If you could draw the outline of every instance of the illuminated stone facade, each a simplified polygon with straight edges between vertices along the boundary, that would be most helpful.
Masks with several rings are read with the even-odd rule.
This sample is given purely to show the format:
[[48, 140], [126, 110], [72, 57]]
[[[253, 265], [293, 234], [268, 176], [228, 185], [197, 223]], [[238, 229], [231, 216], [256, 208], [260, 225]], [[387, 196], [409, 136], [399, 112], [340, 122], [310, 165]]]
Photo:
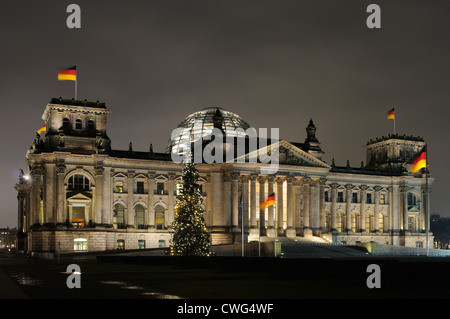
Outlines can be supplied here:
[[[350, 244], [370, 242], [392, 245], [425, 247], [425, 177], [419, 173], [413, 176], [406, 171], [406, 165], [419, 151], [424, 144], [420, 138], [389, 136], [367, 143], [367, 164], [357, 168], [324, 163], [314, 123], [310, 121], [306, 129], [306, 139], [302, 144], [281, 139], [277, 144], [279, 151], [279, 168], [275, 174], [262, 174], [260, 168], [268, 164], [256, 163], [197, 163], [203, 192], [204, 216], [214, 244], [241, 242], [243, 220], [246, 241], [290, 240], [307, 240], [311, 239]], [[156, 153], [150, 145], [148, 152], [133, 151], [131, 143], [128, 150], [113, 150], [106, 132], [109, 111], [103, 103], [94, 102], [53, 99], [46, 107], [43, 116], [47, 129], [44, 137], [37, 136], [26, 156], [27, 170], [16, 185], [19, 203], [18, 218], [19, 248], [28, 251], [95, 251], [168, 247], [178, 184], [181, 180], [181, 165], [173, 162], [169, 153]], [[225, 125], [222, 115], [228, 115], [228, 122], [244, 129], [249, 125], [236, 114], [215, 108], [219, 125]], [[260, 211], [258, 203], [270, 193], [275, 193], [276, 204]], [[204, 121], [212, 128], [211, 121], [217, 121], [207, 109], [190, 116], [211, 116]], [[169, 140], [169, 151], [176, 141]]]

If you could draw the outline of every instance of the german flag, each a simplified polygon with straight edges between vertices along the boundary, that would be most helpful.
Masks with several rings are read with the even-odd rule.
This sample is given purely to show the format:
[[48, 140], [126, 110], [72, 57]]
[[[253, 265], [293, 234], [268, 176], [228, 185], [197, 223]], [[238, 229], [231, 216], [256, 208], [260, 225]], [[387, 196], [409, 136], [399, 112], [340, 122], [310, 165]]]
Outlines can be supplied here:
[[387, 116], [388, 119], [395, 119], [395, 111], [393, 107], [388, 113]]
[[40, 134], [44, 131], [46, 131], [46, 125], [43, 126], [38, 130], [37, 131], [38, 134]]
[[72, 67], [67, 69], [61, 70], [58, 71], [58, 80], [63, 80], [61, 81], [67, 80], [76, 81], [76, 66], [74, 66]]
[[265, 200], [261, 201], [260, 208], [260, 210], [264, 210], [267, 207], [274, 205], [275, 201], [275, 194], [273, 193], [269, 195], [269, 197]]
[[411, 173], [414, 174], [421, 169], [427, 167], [427, 158], [426, 154], [427, 150], [425, 145], [417, 157], [412, 161], [411, 166]]

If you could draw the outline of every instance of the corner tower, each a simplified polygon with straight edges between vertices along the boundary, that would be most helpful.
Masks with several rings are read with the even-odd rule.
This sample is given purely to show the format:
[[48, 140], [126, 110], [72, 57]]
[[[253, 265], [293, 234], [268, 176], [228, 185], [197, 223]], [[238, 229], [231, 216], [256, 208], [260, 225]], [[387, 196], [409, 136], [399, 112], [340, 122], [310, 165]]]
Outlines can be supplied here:
[[111, 111], [105, 107], [105, 103], [96, 102], [80, 101], [72, 99], [53, 98], [47, 105], [42, 117], [46, 125], [46, 134], [41, 142], [38, 135], [33, 148], [45, 151], [64, 151], [86, 153], [108, 153], [111, 149], [111, 142], [106, 132], [107, 124], [107, 116]]

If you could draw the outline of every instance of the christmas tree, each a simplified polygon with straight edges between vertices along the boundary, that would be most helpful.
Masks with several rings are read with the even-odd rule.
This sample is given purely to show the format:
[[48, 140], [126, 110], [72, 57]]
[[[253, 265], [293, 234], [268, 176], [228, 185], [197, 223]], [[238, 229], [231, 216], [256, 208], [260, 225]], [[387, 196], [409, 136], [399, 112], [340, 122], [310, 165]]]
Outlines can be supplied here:
[[182, 187], [177, 197], [177, 203], [175, 207], [175, 217], [172, 226], [171, 255], [178, 256], [210, 256], [210, 237], [206, 230], [206, 225], [203, 216], [202, 199], [199, 185], [197, 183], [199, 175], [194, 163], [184, 163], [182, 174]]

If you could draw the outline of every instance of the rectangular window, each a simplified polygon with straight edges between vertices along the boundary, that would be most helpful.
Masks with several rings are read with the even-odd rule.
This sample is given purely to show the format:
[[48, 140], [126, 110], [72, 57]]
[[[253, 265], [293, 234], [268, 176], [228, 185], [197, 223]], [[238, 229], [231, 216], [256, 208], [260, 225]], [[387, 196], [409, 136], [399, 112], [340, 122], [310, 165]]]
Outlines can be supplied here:
[[156, 193], [159, 195], [164, 195], [164, 183], [162, 182], [158, 182], [157, 185]]
[[355, 192], [353, 192], [352, 195], [352, 203], [358, 203], [358, 194]]
[[368, 204], [372, 204], [372, 194], [370, 193], [368, 193], [366, 197], [366, 203]]
[[116, 181], [115, 184], [115, 192], [118, 193], [123, 193], [124, 190], [123, 185], [123, 181]]
[[145, 240], [138, 240], [138, 249], [145, 249]]
[[176, 194], [177, 196], [181, 195], [181, 193], [183, 186], [181, 183], [177, 183], [176, 188]]
[[125, 248], [125, 241], [123, 240], [117, 240], [117, 249], [120, 250], [124, 250]]
[[337, 201], [340, 202], [344, 202], [344, 196], [342, 191], [340, 191], [339, 190], [338, 195]]
[[144, 182], [142, 181], [137, 181], [137, 188], [136, 193], [139, 194], [144, 194]]
[[77, 238], [79, 239], [74, 239], [74, 251], [87, 251], [87, 240], [82, 238]]
[[417, 242], [416, 243], [416, 247], [419, 248], [423, 248], [423, 242], [419, 241]]
[[164, 248], [166, 247], [166, 243], [165, 240], [159, 240], [158, 243], [158, 247], [160, 248]]
[[329, 193], [330, 192], [326, 191], [324, 193], [324, 198], [325, 202], [329, 202]]
[[384, 199], [386, 199], [385, 194], [380, 194], [380, 204], [386, 204], [386, 200]]

